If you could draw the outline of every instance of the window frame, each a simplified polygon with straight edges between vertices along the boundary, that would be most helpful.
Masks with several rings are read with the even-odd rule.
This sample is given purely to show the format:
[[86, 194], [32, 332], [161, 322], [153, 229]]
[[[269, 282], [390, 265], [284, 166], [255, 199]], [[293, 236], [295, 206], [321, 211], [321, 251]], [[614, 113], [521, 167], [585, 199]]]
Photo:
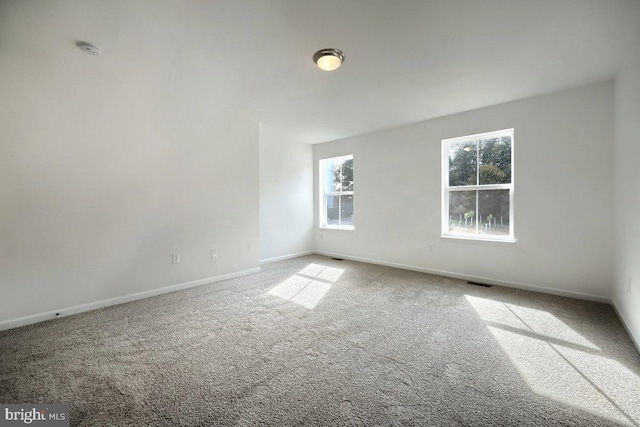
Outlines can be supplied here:
[[[441, 210], [441, 238], [496, 242], [503, 242], [512, 243], [516, 242], [515, 236], [514, 215], [514, 185], [515, 181], [514, 164], [514, 128], [500, 130], [452, 138], [443, 139], [441, 147], [442, 157]], [[511, 176], [510, 183], [502, 184], [480, 184], [478, 179], [476, 185], [469, 185], [449, 186], [449, 151], [448, 147], [453, 144], [476, 141], [498, 137], [507, 136], [511, 136]], [[449, 231], [449, 219], [450, 215], [449, 208], [450, 193], [458, 191], [483, 191], [486, 190], [509, 190], [509, 235], [502, 236], [496, 235], [487, 235], [478, 233], [477, 218], [476, 221], [476, 234], [469, 234], [453, 233]], [[480, 172], [480, 150], [476, 149], [477, 157], [476, 165], [478, 177]], [[475, 212], [478, 213], [478, 199], [476, 196], [476, 205]]]
[[[335, 225], [327, 224], [327, 197], [332, 196], [338, 196], [338, 200], [340, 201], [340, 196], [354, 196], [354, 190], [346, 191], [336, 191], [326, 192], [325, 171], [324, 163], [331, 161], [340, 161], [353, 160], [354, 158], [353, 154], [348, 155], [345, 155], [320, 159], [318, 163], [319, 171], [319, 228], [324, 229], [340, 230], [351, 231], [355, 230], [354, 225]], [[339, 217], [342, 215], [342, 209], [338, 207]]]

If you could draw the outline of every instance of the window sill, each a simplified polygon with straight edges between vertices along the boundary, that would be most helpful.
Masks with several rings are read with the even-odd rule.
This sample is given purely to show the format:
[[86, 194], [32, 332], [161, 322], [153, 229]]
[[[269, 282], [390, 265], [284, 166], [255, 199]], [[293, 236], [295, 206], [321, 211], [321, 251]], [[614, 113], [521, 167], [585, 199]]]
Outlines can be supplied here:
[[472, 236], [474, 237], [469, 236], [447, 235], [441, 235], [441, 238], [445, 239], [458, 240], [473, 241], [477, 242], [508, 243], [515, 243], [517, 239], [511, 238], [499, 238], [476, 236]]
[[355, 228], [352, 226], [321, 226], [320, 225], [319, 230], [326, 230], [345, 231], [355, 231]]

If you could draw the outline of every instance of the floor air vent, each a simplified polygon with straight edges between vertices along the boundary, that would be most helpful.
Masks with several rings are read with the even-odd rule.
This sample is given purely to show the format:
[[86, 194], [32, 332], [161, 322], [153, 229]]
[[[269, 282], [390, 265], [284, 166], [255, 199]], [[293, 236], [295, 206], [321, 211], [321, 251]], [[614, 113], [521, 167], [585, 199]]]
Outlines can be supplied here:
[[493, 285], [487, 284], [471, 281], [467, 281], [468, 284], [477, 286], [486, 287], [490, 287]]

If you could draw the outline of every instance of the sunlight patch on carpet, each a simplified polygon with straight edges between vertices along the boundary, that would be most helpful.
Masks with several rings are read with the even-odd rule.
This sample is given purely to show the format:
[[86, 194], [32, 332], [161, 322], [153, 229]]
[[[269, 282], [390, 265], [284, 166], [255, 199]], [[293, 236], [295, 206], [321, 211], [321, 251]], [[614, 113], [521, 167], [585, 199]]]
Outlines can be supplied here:
[[640, 396], [640, 379], [630, 370], [618, 362], [601, 355], [601, 349], [550, 313], [544, 311], [477, 297], [465, 295], [468, 301], [485, 323], [490, 331], [533, 391], [544, 396], [628, 425], [637, 425], [640, 421], [640, 407], [632, 396]]
[[270, 294], [297, 304], [310, 309], [315, 308], [332, 286], [340, 277], [344, 271], [344, 269], [329, 267], [323, 265], [311, 263], [305, 267], [296, 274], [280, 283], [268, 292]]

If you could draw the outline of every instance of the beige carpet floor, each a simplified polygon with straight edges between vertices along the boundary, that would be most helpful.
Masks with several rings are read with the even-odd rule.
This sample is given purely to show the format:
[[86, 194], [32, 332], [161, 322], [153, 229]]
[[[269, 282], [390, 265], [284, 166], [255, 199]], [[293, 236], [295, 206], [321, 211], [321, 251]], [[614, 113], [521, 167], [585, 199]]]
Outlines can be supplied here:
[[71, 405], [71, 425], [98, 426], [185, 425], [268, 425], [583, 426], [640, 425], [640, 358], [611, 307], [607, 305], [499, 287], [484, 288], [443, 277], [317, 256], [310, 256], [264, 265], [261, 273], [20, 328], [0, 332], [0, 403], [63, 403]]

